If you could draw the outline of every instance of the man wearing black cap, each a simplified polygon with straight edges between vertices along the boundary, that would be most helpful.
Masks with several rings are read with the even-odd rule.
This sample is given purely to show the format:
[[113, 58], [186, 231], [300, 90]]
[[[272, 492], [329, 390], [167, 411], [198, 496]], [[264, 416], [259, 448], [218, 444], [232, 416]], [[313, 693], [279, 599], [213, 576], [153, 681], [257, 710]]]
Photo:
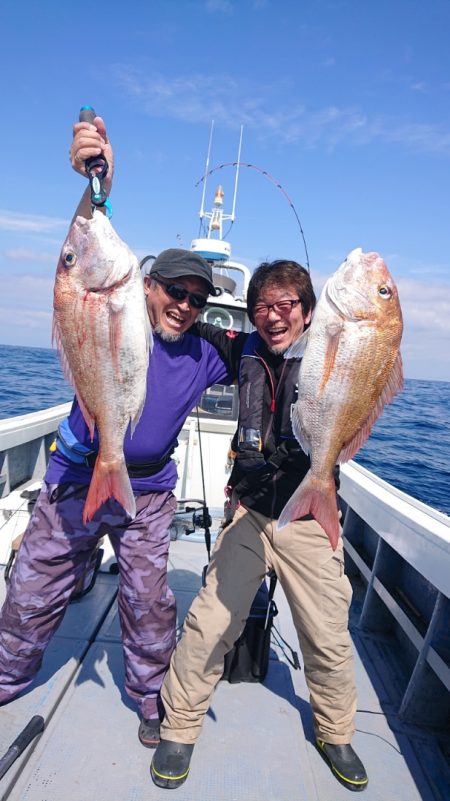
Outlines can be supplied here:
[[153, 330], [166, 342], [174, 342], [180, 339], [196, 320], [199, 312], [206, 304], [207, 296], [215, 293], [210, 266], [203, 258], [193, 252], [181, 249], [169, 249], [162, 252], [154, 261], [149, 274], [144, 280], [148, 311]]
[[[182, 249], [163, 250], [144, 279], [147, 308], [155, 339], [147, 376], [146, 402], [132, 438], [128, 430], [124, 444], [124, 453], [136, 501], [137, 515], [131, 522], [118, 502], [110, 497], [86, 527], [81, 519], [92, 472], [92, 463], [99, 440], [96, 433], [93, 442], [76, 399], [69, 416], [61, 424], [55, 450], [51, 456], [42, 489], [19, 552], [0, 619], [0, 704], [9, 701], [29, 685], [39, 668], [47, 644], [57, 628], [76, 585], [99, 538], [108, 533], [116, 555], [119, 571], [118, 603], [125, 663], [125, 688], [137, 704], [142, 718], [138, 737], [144, 746], [153, 747], [159, 742], [160, 690], [175, 644], [176, 610], [174, 596], [167, 583], [167, 560], [170, 541], [169, 529], [177, 503], [173, 494], [177, 479], [176, 465], [171, 456], [177, 444], [177, 437], [188, 415], [205, 389], [215, 383], [230, 383], [232, 376], [214, 347], [189, 330], [214, 289], [211, 268], [199, 255]], [[95, 118], [95, 125], [81, 123], [75, 124], [71, 155], [72, 167], [84, 175], [84, 160], [103, 151], [111, 168], [104, 186], [110, 192], [114, 156], [101, 118]], [[91, 217], [90, 195], [87, 189], [76, 212], [84, 217]]]

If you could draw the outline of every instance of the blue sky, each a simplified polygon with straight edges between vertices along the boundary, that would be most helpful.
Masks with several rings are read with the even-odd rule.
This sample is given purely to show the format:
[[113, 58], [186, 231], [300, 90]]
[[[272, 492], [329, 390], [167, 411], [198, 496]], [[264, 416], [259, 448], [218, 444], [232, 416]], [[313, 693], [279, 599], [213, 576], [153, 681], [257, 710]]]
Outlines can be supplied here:
[[[107, 3], [3, 0], [0, 5], [0, 86], [4, 113], [0, 133], [0, 343], [50, 347], [53, 282], [57, 259], [70, 219], [85, 184], [71, 169], [67, 157], [72, 125], [82, 104], [91, 104], [104, 116], [117, 159], [113, 194], [114, 228], [139, 256], [168, 247], [187, 246], [198, 235], [201, 188], [195, 185], [203, 174], [211, 121], [215, 121], [211, 167], [236, 160], [240, 124], [244, 125], [242, 160], [265, 170], [277, 179], [293, 202], [305, 232], [313, 280], [317, 290], [355, 246], [381, 253], [398, 285], [405, 321], [402, 350], [407, 378], [450, 379], [450, 2], [405, 0], [137, 0]], [[283, 193], [253, 168], [241, 170], [235, 222], [230, 237], [233, 257], [253, 267], [262, 259], [286, 257], [305, 262], [304, 250], [296, 219]], [[209, 178], [206, 206], [211, 206], [217, 182], [225, 188], [225, 206], [231, 207], [234, 173], [226, 167]]]

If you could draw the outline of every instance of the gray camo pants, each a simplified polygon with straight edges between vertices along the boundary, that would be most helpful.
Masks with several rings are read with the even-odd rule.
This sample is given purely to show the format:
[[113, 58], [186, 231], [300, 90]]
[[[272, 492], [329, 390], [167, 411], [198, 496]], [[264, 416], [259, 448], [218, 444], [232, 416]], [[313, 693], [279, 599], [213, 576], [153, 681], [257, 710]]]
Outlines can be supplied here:
[[16, 559], [5, 602], [0, 614], [0, 704], [9, 701], [30, 684], [40, 667], [45, 649], [62, 620], [72, 593], [99, 538], [109, 535], [116, 556], [119, 570], [118, 606], [121, 626], [125, 666], [125, 687], [128, 694], [137, 704], [143, 717], [156, 717], [160, 711], [159, 691], [175, 644], [176, 610], [175, 599], [167, 583], [167, 563], [170, 540], [169, 527], [177, 504], [172, 492], [140, 493], [136, 495], [137, 515], [132, 522], [127, 519], [121, 507], [113, 498], [106, 502], [97, 516], [86, 527], [81, 520], [88, 487], [75, 484], [44, 485], [35, 506]]

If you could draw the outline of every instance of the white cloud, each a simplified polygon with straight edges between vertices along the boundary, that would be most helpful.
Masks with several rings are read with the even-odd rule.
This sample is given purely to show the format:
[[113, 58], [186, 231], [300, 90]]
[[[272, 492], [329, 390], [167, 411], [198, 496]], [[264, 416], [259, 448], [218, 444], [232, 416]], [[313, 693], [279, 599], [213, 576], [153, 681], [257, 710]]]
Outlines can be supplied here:
[[[38, 329], [46, 335], [47, 342], [50, 342], [50, 334], [52, 319], [52, 313], [48, 311], [33, 309], [25, 309], [6, 307], [0, 307], [0, 315], [2, 322], [2, 328], [7, 329], [20, 328], [22, 333], [28, 329], [31, 331]], [[34, 342], [30, 335], [28, 339], [28, 344], [32, 346]]]
[[8, 302], [8, 309], [22, 309], [24, 313], [28, 314], [28, 310], [38, 309], [47, 310], [51, 310], [53, 294], [54, 276], [38, 276], [21, 274], [17, 275], [2, 275], [2, 303]]
[[233, 5], [229, 0], [207, 0], [205, 5], [208, 12], [213, 13], [215, 12], [230, 13], [234, 10]]
[[[276, 137], [283, 142], [293, 143], [300, 142], [307, 147], [323, 146], [330, 150], [342, 141], [365, 145], [377, 140], [401, 144], [414, 151], [450, 153], [450, 134], [444, 126], [416, 122], [395, 117], [376, 116], [357, 106], [325, 106], [321, 108], [306, 107], [291, 81], [284, 80], [268, 84], [254, 84], [242, 78], [237, 82], [230, 74], [196, 74], [168, 77], [156, 72], [148, 74], [126, 65], [116, 65], [115, 70], [116, 80], [128, 94], [137, 99], [148, 115], [152, 116], [176, 118], [190, 123], [209, 122], [213, 119], [229, 127], [238, 127], [241, 123], [258, 130], [259, 136]], [[278, 98], [288, 92], [290, 97], [289, 105], [281, 104]], [[417, 83], [416, 90], [422, 87]]]
[[26, 214], [0, 209], [0, 230], [4, 230], [12, 232], [17, 232], [46, 233], [54, 231], [62, 227], [68, 227], [69, 221], [65, 219], [54, 218], [38, 215]]
[[411, 88], [413, 91], [420, 92], [426, 92], [428, 87], [427, 88], [427, 84], [423, 81], [420, 81], [413, 84], [412, 84]]
[[447, 348], [450, 348], [450, 284], [429, 284], [405, 278], [399, 278], [397, 283], [405, 324], [421, 335], [424, 331], [431, 332], [435, 335], [441, 333], [447, 336]]
[[25, 261], [30, 262], [55, 263], [55, 253], [44, 252], [25, 248], [16, 248], [5, 251], [5, 258], [12, 261]]
[[[438, 379], [450, 381], [450, 284], [421, 281], [408, 278], [399, 278], [397, 282], [404, 320], [404, 332], [401, 351], [403, 355], [405, 376], [409, 378]], [[0, 310], [0, 342], [50, 347], [51, 336], [53, 277], [23, 275], [6, 275], [2, 279], [2, 306]], [[326, 274], [312, 269], [312, 277], [317, 297], [326, 279], [333, 270]], [[256, 267], [256, 262], [236, 255], [236, 259], [245, 263], [251, 268]]]

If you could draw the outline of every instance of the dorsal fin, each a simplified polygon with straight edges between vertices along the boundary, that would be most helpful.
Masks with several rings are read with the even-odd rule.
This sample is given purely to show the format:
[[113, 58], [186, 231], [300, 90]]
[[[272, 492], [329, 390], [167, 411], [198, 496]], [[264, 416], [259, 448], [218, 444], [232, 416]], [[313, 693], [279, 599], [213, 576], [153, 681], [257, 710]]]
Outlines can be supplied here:
[[343, 447], [338, 457], [337, 462], [342, 463], [349, 461], [357, 452], [367, 440], [374, 424], [383, 411], [385, 405], [393, 400], [395, 396], [403, 387], [403, 375], [402, 360], [400, 352], [399, 352], [383, 389], [374, 407], [366, 420], [350, 442]]

